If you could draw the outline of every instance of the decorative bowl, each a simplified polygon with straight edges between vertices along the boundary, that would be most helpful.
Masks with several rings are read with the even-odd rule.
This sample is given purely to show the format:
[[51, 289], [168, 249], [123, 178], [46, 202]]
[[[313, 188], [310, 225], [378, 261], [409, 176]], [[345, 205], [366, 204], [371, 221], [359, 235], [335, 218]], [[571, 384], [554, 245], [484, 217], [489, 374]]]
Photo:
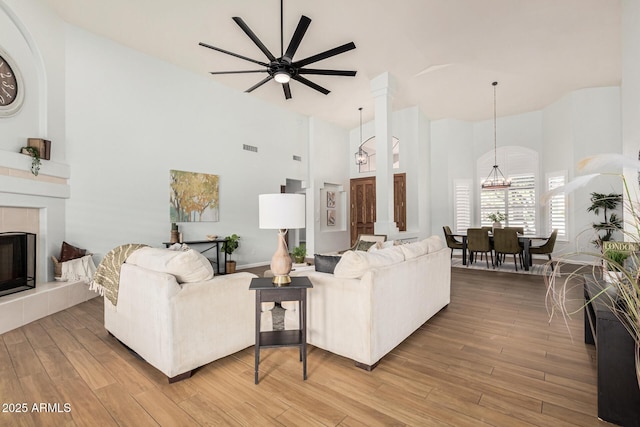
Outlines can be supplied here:
[[217, 239], [219, 237], [216, 235], [206, 235], [206, 236], [209, 241], [213, 241]]

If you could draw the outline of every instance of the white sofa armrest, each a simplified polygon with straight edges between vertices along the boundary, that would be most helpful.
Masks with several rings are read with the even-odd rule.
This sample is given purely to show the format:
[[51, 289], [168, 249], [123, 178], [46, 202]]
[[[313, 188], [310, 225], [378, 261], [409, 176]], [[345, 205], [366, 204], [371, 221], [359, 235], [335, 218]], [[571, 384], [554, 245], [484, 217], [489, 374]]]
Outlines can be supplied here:
[[114, 335], [152, 365], [171, 378], [253, 345], [255, 337], [255, 295], [249, 289], [251, 279], [258, 276], [246, 273], [216, 276], [212, 279], [204, 282], [178, 284], [173, 275], [156, 272], [125, 263], [121, 270], [121, 278], [117, 308], [105, 299], [105, 327]]

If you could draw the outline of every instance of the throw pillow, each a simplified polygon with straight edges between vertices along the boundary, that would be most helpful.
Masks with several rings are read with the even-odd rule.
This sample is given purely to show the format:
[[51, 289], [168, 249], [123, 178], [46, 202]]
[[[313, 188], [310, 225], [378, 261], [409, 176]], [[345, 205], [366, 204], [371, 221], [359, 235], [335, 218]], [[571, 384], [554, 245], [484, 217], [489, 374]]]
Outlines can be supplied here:
[[205, 281], [210, 279], [214, 276], [213, 268], [209, 260], [197, 251], [192, 249], [185, 251], [176, 251], [167, 249], [146, 247], [137, 250], [128, 257], [126, 262], [132, 264], [155, 271], [171, 274], [175, 276], [178, 283], [185, 283]]
[[86, 255], [86, 249], [81, 249], [67, 243], [67, 242], [63, 241], [61, 248], [60, 257], [59, 262], [63, 262], [82, 257]]
[[368, 251], [370, 247], [371, 247], [377, 243], [378, 242], [372, 241], [359, 241], [356, 246], [355, 250], [360, 251]]
[[440, 236], [435, 235], [423, 240], [422, 243], [427, 245], [428, 249], [428, 252], [434, 252], [443, 249], [446, 245], [444, 241], [440, 238]]
[[399, 246], [403, 252], [406, 260], [416, 258], [427, 253], [428, 249], [426, 245], [421, 242], [414, 242]]
[[344, 253], [341, 260], [336, 266], [334, 273], [336, 277], [345, 278], [361, 278], [365, 273], [374, 268], [392, 265], [404, 261], [404, 255], [400, 247], [393, 247], [379, 250], [374, 252], [348, 251]]
[[337, 264], [340, 260], [342, 256], [324, 255], [315, 254], [314, 259], [315, 271], [333, 274]]

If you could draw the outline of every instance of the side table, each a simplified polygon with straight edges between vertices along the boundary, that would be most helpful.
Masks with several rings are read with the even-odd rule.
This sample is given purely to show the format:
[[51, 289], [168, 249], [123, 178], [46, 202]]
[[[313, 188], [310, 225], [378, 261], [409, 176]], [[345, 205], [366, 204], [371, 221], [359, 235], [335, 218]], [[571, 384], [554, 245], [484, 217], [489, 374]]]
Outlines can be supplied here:
[[625, 327], [611, 310], [611, 306], [600, 301], [607, 296], [595, 297], [608, 285], [588, 275], [584, 275], [584, 296], [585, 300], [584, 317], [585, 343], [595, 345], [596, 349], [597, 367], [598, 417], [607, 422], [628, 427], [640, 427], [640, 394], [635, 369], [635, 342]]
[[[261, 348], [288, 347], [299, 347], [300, 360], [303, 364], [303, 380], [307, 380], [307, 371], [306, 330], [306, 305], [307, 289], [313, 287], [308, 277], [292, 277], [291, 283], [286, 286], [277, 286], [273, 284], [271, 278], [256, 278], [252, 279], [249, 289], [256, 291], [256, 312], [255, 331], [256, 335], [255, 352], [255, 384], [259, 383], [259, 372], [260, 352]], [[284, 301], [299, 301], [299, 321], [300, 329], [294, 330], [260, 331], [261, 315], [261, 302], [281, 302]]]

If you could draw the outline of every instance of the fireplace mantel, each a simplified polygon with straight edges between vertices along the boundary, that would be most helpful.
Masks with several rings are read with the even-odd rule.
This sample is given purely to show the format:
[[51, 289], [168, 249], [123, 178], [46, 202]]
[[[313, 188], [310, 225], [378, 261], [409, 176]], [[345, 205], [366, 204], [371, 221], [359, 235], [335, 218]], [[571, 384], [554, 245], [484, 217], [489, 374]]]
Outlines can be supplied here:
[[23, 154], [0, 150], [0, 188], [6, 193], [48, 197], [69, 199], [70, 195], [70, 188], [67, 181], [70, 176], [70, 167], [65, 164], [47, 160], [42, 160], [42, 165], [38, 176], [31, 174], [31, 157]]

